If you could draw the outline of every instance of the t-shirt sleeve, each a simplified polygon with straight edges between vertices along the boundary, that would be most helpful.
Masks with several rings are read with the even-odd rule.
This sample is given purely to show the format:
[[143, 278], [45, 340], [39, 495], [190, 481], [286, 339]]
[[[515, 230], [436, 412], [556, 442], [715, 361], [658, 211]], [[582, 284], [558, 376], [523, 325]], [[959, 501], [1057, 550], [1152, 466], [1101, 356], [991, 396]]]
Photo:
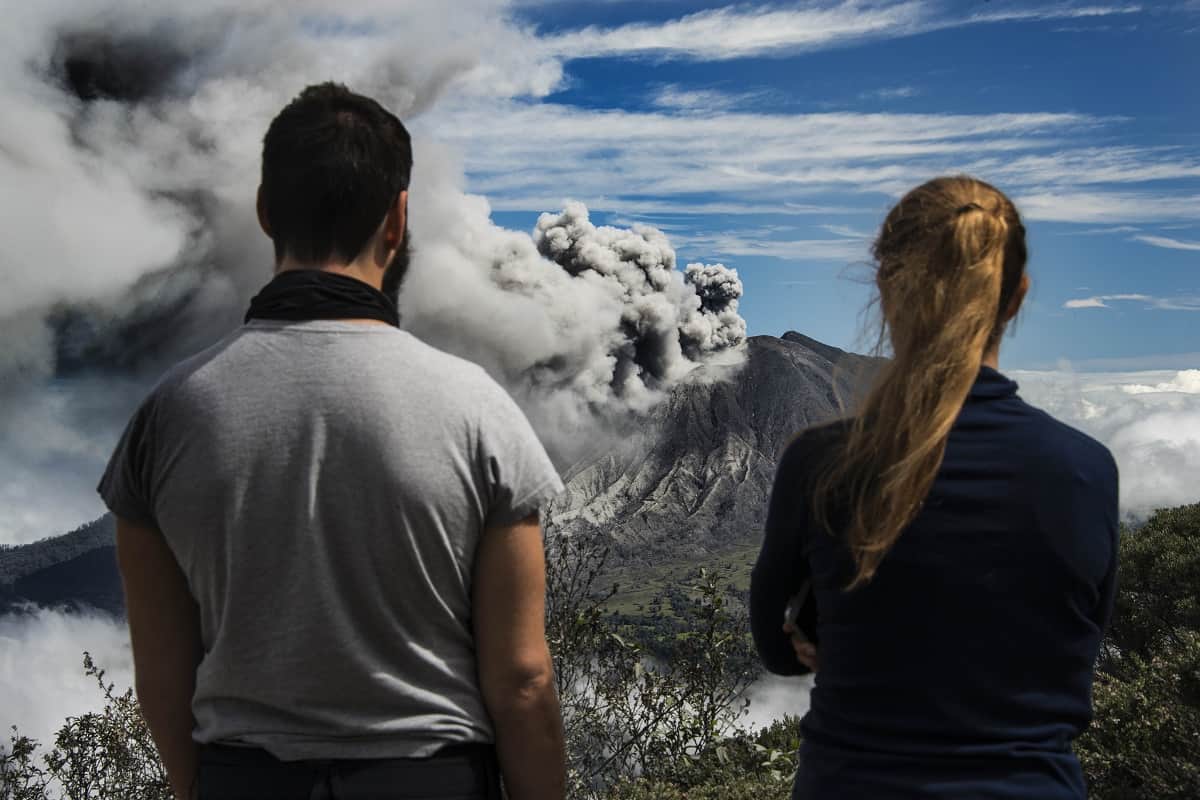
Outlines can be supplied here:
[[153, 446], [152, 419], [152, 401], [148, 398], [137, 410], [126, 427], [107, 465], [97, 489], [103, 501], [114, 515], [135, 522], [156, 526], [152, 493]]
[[478, 455], [486, 505], [485, 527], [495, 527], [513, 524], [534, 514], [564, 488], [558, 473], [526, 417], [509, 394], [497, 385], [487, 395], [487, 401], [481, 410], [478, 432]]

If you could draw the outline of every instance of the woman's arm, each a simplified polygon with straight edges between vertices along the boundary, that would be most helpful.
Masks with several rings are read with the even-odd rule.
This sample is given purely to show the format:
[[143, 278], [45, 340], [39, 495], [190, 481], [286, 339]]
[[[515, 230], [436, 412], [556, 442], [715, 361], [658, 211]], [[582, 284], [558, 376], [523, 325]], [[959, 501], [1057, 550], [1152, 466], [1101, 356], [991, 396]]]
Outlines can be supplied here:
[[803, 466], [804, 446], [799, 438], [786, 448], [780, 462], [772, 489], [763, 544], [751, 575], [750, 610], [751, 632], [761, 660], [768, 671], [785, 675], [797, 675], [809, 672], [809, 668], [800, 662], [791, 637], [783, 628], [785, 607], [789, 599], [810, 577], [810, 568], [803, 552], [803, 545], [808, 532], [807, 500], [804, 494]]

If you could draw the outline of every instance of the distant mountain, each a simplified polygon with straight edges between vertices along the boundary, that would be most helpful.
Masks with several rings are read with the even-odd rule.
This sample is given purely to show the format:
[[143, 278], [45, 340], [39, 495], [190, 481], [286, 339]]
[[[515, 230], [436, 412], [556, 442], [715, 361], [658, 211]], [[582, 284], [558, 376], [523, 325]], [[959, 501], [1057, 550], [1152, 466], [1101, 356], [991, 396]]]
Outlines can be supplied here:
[[782, 338], [760, 336], [749, 338], [747, 363], [738, 370], [705, 366], [672, 391], [669, 400], [657, 408], [641, 433], [602, 456], [569, 470], [566, 476], [567, 490], [550, 508], [551, 525], [568, 533], [600, 530], [612, 538], [618, 561], [652, 563], [667, 557], [700, 555], [759, 538], [779, 451], [801, 430], [841, 415], [841, 401], [849, 402], [876, 364], [874, 359], [845, 352], [791, 331]]
[[[639, 431], [566, 471], [567, 490], [548, 510], [550, 525], [568, 534], [599, 531], [613, 539], [616, 562], [651, 564], [669, 558], [699, 556], [756, 540], [761, 531], [777, 456], [789, 440], [803, 428], [831, 419], [840, 413], [839, 397], [848, 399], [877, 362], [790, 332], [781, 337], [759, 336], [748, 339], [746, 363], [736, 367], [710, 365], [699, 369], [676, 387]], [[116, 569], [113, 520], [106, 516], [71, 533], [20, 547], [0, 548], [0, 612], [30, 602], [45, 606], [83, 604], [123, 615], [121, 583]]]
[[0, 612], [10, 611], [23, 604], [32, 603], [43, 606], [81, 605], [96, 608], [120, 615], [124, 614], [123, 592], [116, 567], [115, 526], [112, 516], [107, 515], [70, 533], [22, 546], [0, 548]]

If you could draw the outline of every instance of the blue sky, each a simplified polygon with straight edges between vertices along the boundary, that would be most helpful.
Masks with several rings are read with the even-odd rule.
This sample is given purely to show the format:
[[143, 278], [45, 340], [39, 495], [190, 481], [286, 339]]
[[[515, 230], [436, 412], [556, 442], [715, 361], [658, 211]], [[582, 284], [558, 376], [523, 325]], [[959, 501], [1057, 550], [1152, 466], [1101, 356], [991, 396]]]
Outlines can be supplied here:
[[548, 92], [491, 106], [474, 101], [439, 113], [429, 121], [431, 135], [456, 144], [466, 165], [471, 189], [489, 197], [498, 223], [524, 229], [567, 197], [587, 202], [595, 220], [612, 224], [649, 223], [668, 232], [682, 261], [720, 261], [738, 269], [747, 288], [742, 308], [752, 333], [778, 334], [792, 328], [844, 347], [860, 345], [868, 237], [902, 191], [938, 173], [969, 171], [1006, 189], [1028, 217], [1034, 293], [1004, 356], [1009, 367], [1036, 368], [1071, 362], [1077, 368], [1184, 368], [1200, 363], [1200, 2], [1111, 3], [929, 2], [832, 2], [735, 5], [678, 1], [616, 2], [528, 2], [517, 6], [516, 21], [563, 64], [564, 75]]

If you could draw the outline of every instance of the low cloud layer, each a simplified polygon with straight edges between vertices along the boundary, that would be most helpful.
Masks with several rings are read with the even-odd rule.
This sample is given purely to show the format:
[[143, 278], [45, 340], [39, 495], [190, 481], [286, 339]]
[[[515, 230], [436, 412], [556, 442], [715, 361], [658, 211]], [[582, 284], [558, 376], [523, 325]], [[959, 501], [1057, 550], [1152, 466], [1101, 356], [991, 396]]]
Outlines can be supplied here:
[[0, 731], [0, 747], [7, 747], [11, 726], [16, 725], [22, 734], [37, 739], [44, 745], [52, 745], [54, 734], [67, 717], [99, 710], [105, 703], [95, 679], [84, 674], [83, 653], [89, 651], [98, 667], [106, 671], [106, 681], [114, 684], [117, 691], [122, 692], [133, 684], [132, 656], [125, 622], [102, 615], [41, 609], [34, 612], [0, 615]]
[[1121, 506], [1125, 514], [1144, 517], [1158, 508], [1200, 502], [1200, 370], [1154, 372], [1122, 373], [1018, 372], [1013, 375], [1021, 384], [1023, 397], [1055, 416], [1089, 433], [1111, 449], [1120, 469]]

